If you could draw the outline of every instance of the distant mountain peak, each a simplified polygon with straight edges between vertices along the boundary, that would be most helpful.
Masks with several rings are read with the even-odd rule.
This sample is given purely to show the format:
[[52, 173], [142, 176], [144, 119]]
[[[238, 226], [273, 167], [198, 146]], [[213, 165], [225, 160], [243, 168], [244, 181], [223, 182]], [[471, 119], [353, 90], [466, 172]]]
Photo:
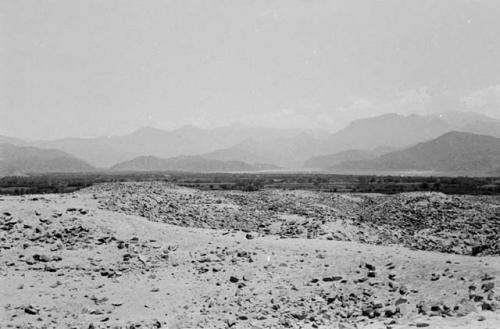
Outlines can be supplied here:
[[34, 147], [24, 146], [20, 146], [4, 143], [0, 143], [0, 176], [24, 173], [37, 173], [60, 172], [77, 172], [92, 171], [95, 169], [84, 161], [59, 150], [49, 149], [42, 149]]
[[472, 133], [460, 131], [453, 130], [446, 133], [442, 135], [435, 139], [435, 141], [448, 140], [455, 140], [474, 139], [482, 138], [489, 139], [496, 139], [495, 137], [486, 135]]

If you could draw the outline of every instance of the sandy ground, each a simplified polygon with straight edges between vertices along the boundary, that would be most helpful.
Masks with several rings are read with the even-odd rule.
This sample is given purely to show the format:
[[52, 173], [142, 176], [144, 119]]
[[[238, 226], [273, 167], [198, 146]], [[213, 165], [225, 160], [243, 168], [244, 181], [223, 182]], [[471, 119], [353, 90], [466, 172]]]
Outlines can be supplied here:
[[[0, 198], [0, 211], [5, 221], [15, 221], [14, 227], [1, 233], [0, 247], [0, 327], [43, 328], [139, 327], [188, 328], [447, 328], [500, 328], [500, 311], [481, 310], [485, 301], [494, 306], [498, 305], [500, 277], [500, 256], [475, 257], [411, 250], [401, 247], [379, 246], [350, 242], [268, 236], [233, 231], [183, 227], [150, 221], [145, 218], [100, 209], [92, 193], [81, 191], [70, 195], [44, 195]], [[54, 239], [39, 242], [45, 231]], [[493, 288], [483, 292], [484, 283], [493, 282]], [[471, 300], [471, 295], [480, 295], [480, 300]], [[447, 309], [455, 309], [451, 317], [447, 315]]]

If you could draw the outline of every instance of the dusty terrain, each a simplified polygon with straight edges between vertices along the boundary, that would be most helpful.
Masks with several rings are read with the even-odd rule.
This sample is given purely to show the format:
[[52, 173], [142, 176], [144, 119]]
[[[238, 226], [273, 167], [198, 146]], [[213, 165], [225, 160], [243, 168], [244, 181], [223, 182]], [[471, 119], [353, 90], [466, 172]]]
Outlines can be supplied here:
[[258, 192], [204, 192], [157, 183], [100, 184], [72, 194], [0, 197], [0, 327], [43, 328], [155, 327], [177, 328], [500, 328], [500, 197], [449, 196], [436, 193], [415, 193], [387, 196], [267, 190]]

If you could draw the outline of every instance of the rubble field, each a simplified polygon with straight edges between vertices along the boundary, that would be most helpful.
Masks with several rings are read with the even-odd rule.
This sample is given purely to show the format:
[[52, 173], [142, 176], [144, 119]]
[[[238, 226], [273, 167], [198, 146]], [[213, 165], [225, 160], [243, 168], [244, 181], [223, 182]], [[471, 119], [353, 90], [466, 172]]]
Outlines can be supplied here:
[[158, 182], [101, 184], [73, 193], [0, 197], [0, 328], [385, 328], [500, 328], [500, 197], [446, 195], [438, 193], [411, 193], [392, 195], [368, 194], [340, 194], [305, 191], [267, 190], [252, 192], [220, 191], [200, 191]]

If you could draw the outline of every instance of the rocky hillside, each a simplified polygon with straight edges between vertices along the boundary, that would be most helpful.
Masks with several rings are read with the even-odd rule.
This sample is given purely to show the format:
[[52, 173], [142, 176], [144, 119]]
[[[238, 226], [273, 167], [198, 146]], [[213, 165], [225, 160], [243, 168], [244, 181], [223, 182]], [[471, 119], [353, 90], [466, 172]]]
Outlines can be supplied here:
[[87, 172], [95, 169], [84, 161], [59, 150], [40, 149], [32, 147], [18, 146], [4, 143], [0, 145], [0, 176], [12, 175], [12, 174], [35, 173], [62, 172]]

